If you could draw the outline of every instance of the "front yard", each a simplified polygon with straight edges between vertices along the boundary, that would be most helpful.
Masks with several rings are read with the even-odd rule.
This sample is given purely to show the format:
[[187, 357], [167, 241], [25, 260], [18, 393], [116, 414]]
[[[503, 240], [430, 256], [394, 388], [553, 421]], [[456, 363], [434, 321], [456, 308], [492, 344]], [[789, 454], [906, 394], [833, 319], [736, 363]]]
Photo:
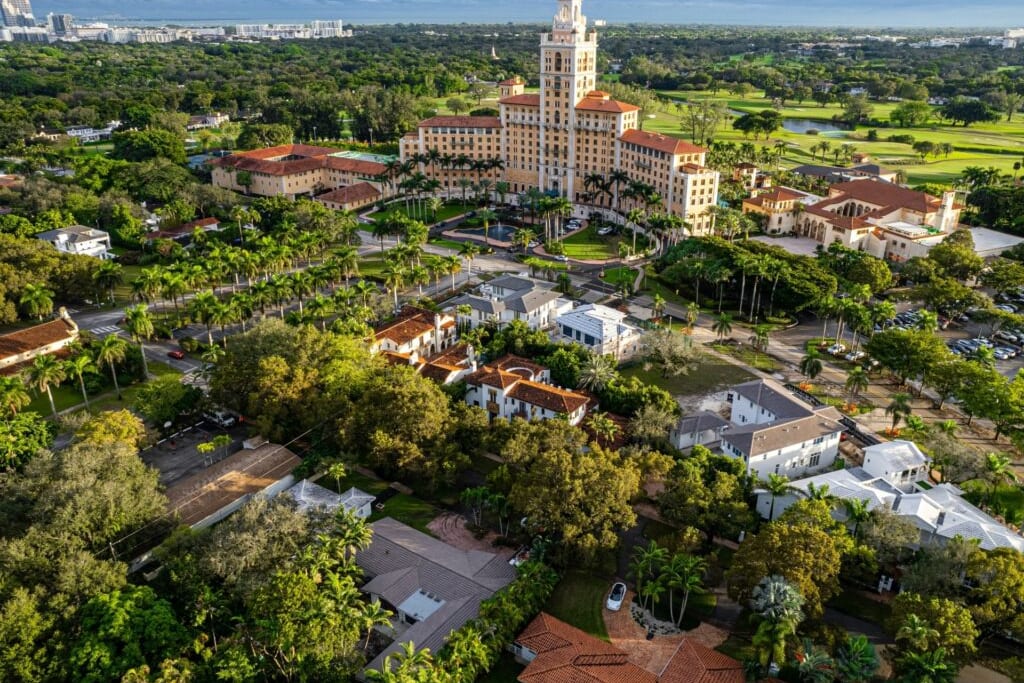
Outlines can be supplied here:
[[674, 396], [687, 396], [711, 393], [742, 382], [748, 381], [754, 377], [742, 368], [712, 355], [705, 355], [697, 367], [691, 369], [688, 374], [664, 378], [655, 370], [645, 370], [639, 363], [624, 368], [620, 373], [625, 377], [635, 376], [642, 381], [664, 389]]
[[618, 251], [619, 237], [613, 235], [605, 236], [598, 236], [596, 225], [589, 226], [568, 237], [562, 241], [564, 248], [565, 255], [571, 259], [580, 260], [604, 260], [618, 258]]
[[555, 589], [543, 610], [561, 620], [605, 641], [609, 640], [602, 613], [604, 602], [611, 583], [607, 580], [582, 571], [571, 571], [566, 573]]

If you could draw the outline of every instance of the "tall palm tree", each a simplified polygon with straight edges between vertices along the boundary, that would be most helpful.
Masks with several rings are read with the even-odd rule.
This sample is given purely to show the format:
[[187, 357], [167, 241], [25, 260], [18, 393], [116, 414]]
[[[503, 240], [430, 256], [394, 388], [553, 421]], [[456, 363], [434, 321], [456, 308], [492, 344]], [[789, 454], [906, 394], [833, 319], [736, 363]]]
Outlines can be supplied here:
[[870, 384], [870, 379], [866, 370], [862, 367], [858, 366], [853, 368], [848, 372], [845, 384], [845, 388], [852, 398], [856, 399], [860, 393], [868, 388]]
[[724, 341], [725, 337], [731, 335], [732, 331], [732, 316], [726, 313], [720, 313], [716, 318], [712, 326], [712, 329], [720, 341]]
[[847, 517], [847, 522], [853, 522], [853, 536], [855, 540], [860, 540], [860, 536], [863, 524], [870, 518], [870, 510], [868, 506], [868, 501], [863, 499], [842, 499], [842, 505]]
[[[679, 553], [674, 555], [662, 566], [661, 571], [669, 591], [670, 607], [670, 616], [678, 627], [682, 623], [687, 607], [690, 594], [701, 594], [706, 592], [703, 584], [703, 580], [707, 567], [705, 560], [687, 554]], [[674, 618], [673, 596], [676, 591], [682, 591], [682, 600], [678, 618]]]
[[889, 405], [885, 408], [885, 414], [891, 417], [892, 421], [890, 433], [895, 433], [898, 425], [900, 421], [912, 414], [911, 396], [906, 393], [897, 393], [892, 396], [892, 400]]
[[98, 365], [107, 365], [110, 370], [118, 400], [122, 399], [121, 392], [117, 378], [116, 369], [116, 364], [124, 361], [127, 353], [127, 342], [117, 334], [109, 334], [101, 340], [95, 350], [95, 358]]
[[651, 595], [645, 588], [649, 578], [653, 577], [662, 567], [668, 558], [668, 551], [652, 540], [647, 546], [634, 546], [632, 557], [630, 561], [630, 573], [636, 582], [637, 593], [641, 598], [641, 606], [646, 607], [647, 598]]
[[491, 222], [497, 220], [498, 217], [496, 213], [489, 209], [485, 208], [477, 211], [477, 217], [482, 223], [484, 231], [485, 244], [489, 245], [489, 229]]
[[320, 320], [321, 330], [325, 330], [326, 322], [326, 318], [333, 310], [333, 300], [320, 294], [316, 294], [310, 301], [308, 307], [309, 313]]
[[456, 255], [448, 255], [441, 258], [444, 266], [445, 270], [451, 277], [451, 288], [453, 292], [456, 287], [456, 275], [461, 271], [462, 265], [461, 259]]
[[398, 312], [398, 291], [404, 287], [408, 273], [406, 268], [397, 264], [391, 264], [382, 272], [385, 282], [385, 286], [392, 292], [394, 299], [394, 310]]
[[333, 250], [331, 262], [335, 264], [345, 280], [345, 285], [347, 286], [351, 277], [360, 275], [358, 266], [359, 258], [358, 248], [350, 245], [344, 245]]
[[313, 291], [314, 287], [310, 275], [303, 271], [297, 271], [290, 276], [291, 290], [298, 299], [300, 316], [303, 312], [304, 298]]
[[198, 292], [188, 304], [189, 313], [192, 316], [206, 327], [208, 340], [208, 345], [213, 345], [212, 334], [212, 314], [219, 301], [213, 291]]
[[591, 353], [583, 363], [580, 371], [578, 388], [599, 392], [617, 378], [616, 362], [612, 356]]
[[26, 371], [25, 375], [28, 385], [38, 391], [47, 393], [53, 417], [58, 417], [52, 393], [52, 387], [60, 385], [67, 376], [64, 364], [53, 355], [42, 355], [36, 357]]
[[820, 355], [815, 349], [811, 349], [807, 353], [801, 360], [799, 364], [799, 369], [802, 374], [811, 380], [815, 379], [823, 370], [823, 364], [821, 360]]
[[90, 409], [86, 387], [84, 383], [84, 374], [89, 373], [96, 372], [97, 369], [92, 357], [87, 353], [81, 352], [65, 360], [65, 370], [68, 375], [77, 379], [79, 384], [83, 399], [87, 409]]
[[109, 293], [109, 302], [114, 303], [114, 288], [118, 285], [122, 283], [124, 278], [122, 266], [112, 261], [103, 261], [93, 274], [93, 280], [100, 289]]
[[790, 480], [784, 475], [769, 473], [767, 480], [761, 481], [761, 487], [765, 489], [771, 496], [771, 500], [768, 521], [774, 520], [774, 510], [776, 498], [791, 493], [799, 491], [790, 484]]
[[766, 324], [759, 324], [754, 326], [749, 340], [755, 351], [766, 352], [769, 346], [770, 340], [771, 326]]
[[654, 318], [659, 319], [664, 313], [667, 304], [665, 298], [659, 293], [655, 292], [652, 296], [652, 313]]
[[364, 279], [357, 282], [353, 287], [354, 292], [359, 296], [363, 306], [368, 306], [369, 296], [378, 292], [378, 287], [369, 281]]
[[0, 413], [6, 414], [13, 418], [22, 408], [28, 406], [31, 402], [31, 398], [23, 382], [16, 376], [0, 376]]
[[227, 338], [226, 329], [227, 325], [237, 322], [238, 318], [238, 310], [228, 302], [218, 300], [212, 308], [210, 312], [210, 325], [219, 325], [222, 335], [222, 344], [226, 349], [227, 343]]
[[695, 302], [690, 302], [686, 307], [686, 318], [688, 327], [692, 330], [699, 317], [700, 311], [699, 305]]
[[149, 340], [155, 332], [154, 324], [148, 310], [148, 306], [144, 304], [138, 304], [125, 310], [125, 325], [134, 342], [139, 345], [143, 364], [144, 377], [149, 377], [148, 368], [143, 340]]
[[467, 262], [467, 272], [468, 276], [472, 277], [472, 260], [480, 253], [480, 249], [476, 245], [466, 241], [459, 250], [459, 252]]
[[54, 292], [42, 285], [29, 283], [24, 286], [19, 301], [19, 305], [26, 315], [36, 318], [41, 321], [43, 317], [52, 313]]

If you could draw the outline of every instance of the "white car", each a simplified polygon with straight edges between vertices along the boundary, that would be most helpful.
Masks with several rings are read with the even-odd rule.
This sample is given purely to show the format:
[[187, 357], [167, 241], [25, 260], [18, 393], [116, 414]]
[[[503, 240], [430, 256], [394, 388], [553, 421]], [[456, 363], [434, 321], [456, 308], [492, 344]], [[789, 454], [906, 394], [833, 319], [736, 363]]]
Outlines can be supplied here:
[[606, 608], [611, 611], [618, 611], [622, 606], [627, 591], [625, 583], [620, 582], [616, 582], [612, 587], [610, 592], [606, 601]]
[[863, 351], [857, 350], [859, 351], [852, 351], [848, 353], [844, 356], [844, 359], [851, 362], [855, 362], [865, 357], [866, 353]]
[[615, 228], [609, 227], [600, 228], [596, 233], [600, 236], [606, 236], [612, 234]]
[[562, 262], [566, 262], [570, 259], [565, 255], [557, 255], [553, 258], [557, 261]]
[[847, 351], [845, 345], [840, 343], [836, 343], [828, 347], [827, 352], [831, 355], [836, 356], [842, 354]]

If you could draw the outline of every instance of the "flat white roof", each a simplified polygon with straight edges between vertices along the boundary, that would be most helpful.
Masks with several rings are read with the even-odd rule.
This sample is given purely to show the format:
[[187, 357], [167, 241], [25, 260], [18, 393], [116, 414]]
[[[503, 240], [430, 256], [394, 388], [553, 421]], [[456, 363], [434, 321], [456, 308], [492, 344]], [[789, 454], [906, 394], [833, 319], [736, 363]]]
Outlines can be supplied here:
[[998, 255], [1003, 251], [1020, 243], [1024, 242], [1024, 238], [997, 231], [982, 227], [974, 227], [969, 229], [974, 238], [975, 250], [978, 255], [985, 257]]

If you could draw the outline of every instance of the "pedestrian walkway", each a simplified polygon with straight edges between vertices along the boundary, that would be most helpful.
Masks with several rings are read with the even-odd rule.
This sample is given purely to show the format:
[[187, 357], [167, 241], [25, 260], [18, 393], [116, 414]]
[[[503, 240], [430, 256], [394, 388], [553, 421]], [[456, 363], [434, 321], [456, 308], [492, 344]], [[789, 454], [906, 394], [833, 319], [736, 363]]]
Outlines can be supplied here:
[[122, 330], [118, 326], [114, 325], [108, 325], [89, 329], [88, 331], [94, 334], [99, 336], [103, 336], [112, 333], [118, 333]]

